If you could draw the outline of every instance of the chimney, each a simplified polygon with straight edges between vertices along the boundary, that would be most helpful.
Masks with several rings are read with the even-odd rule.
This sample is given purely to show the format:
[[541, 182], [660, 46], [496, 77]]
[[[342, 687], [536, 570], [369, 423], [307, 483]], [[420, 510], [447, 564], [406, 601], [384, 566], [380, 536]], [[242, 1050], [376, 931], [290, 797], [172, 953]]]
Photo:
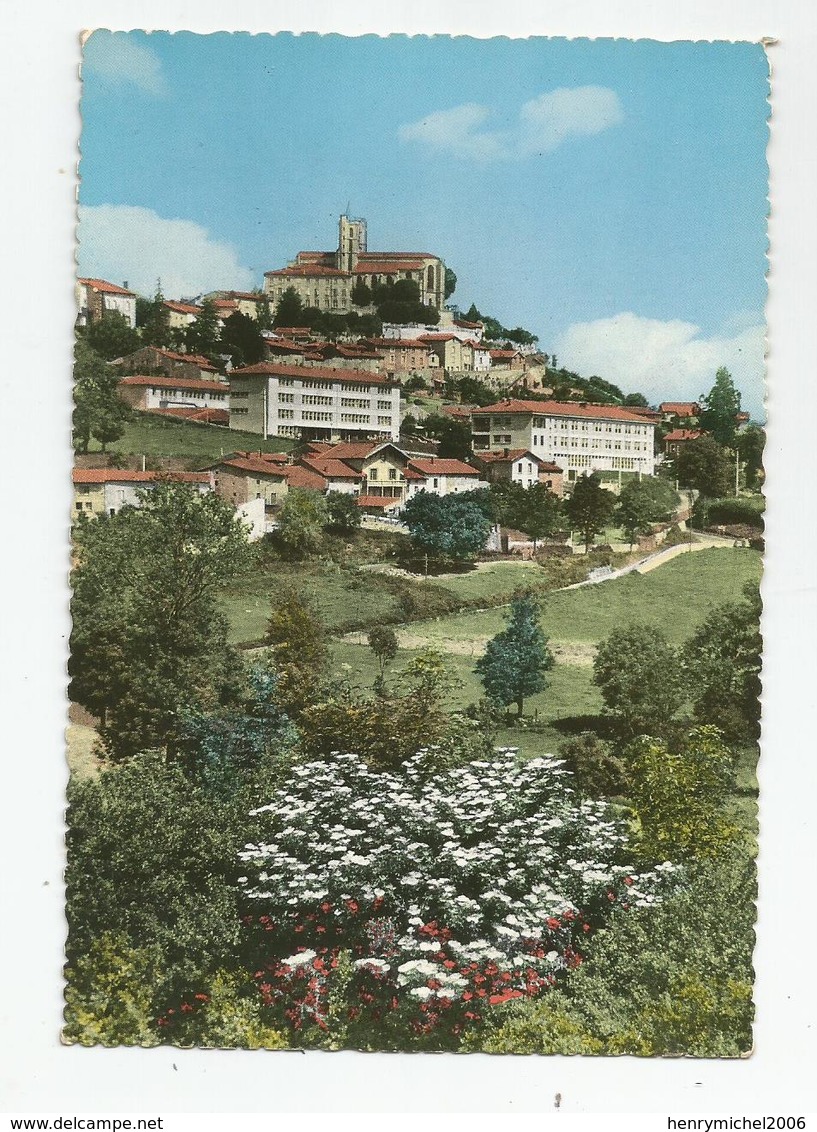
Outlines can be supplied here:
[[507, 458], [509, 455], [510, 449], [507, 447], [503, 448], [504, 456]]
[[129, 281], [125, 280], [122, 285], [124, 289], [128, 290], [128, 282]]

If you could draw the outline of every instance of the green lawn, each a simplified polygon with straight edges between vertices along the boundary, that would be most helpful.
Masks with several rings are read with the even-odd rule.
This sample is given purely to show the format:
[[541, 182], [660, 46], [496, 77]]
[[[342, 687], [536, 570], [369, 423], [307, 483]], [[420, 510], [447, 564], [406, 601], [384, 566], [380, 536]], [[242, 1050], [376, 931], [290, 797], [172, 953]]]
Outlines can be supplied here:
[[454, 575], [432, 576], [431, 581], [436, 585], [440, 586], [464, 600], [468, 600], [491, 597], [501, 592], [507, 594], [509, 600], [515, 589], [545, 581], [545, 574], [536, 563], [527, 563], [504, 560], [494, 563], [482, 564], [477, 568]]
[[[126, 427], [123, 437], [115, 443], [108, 446], [108, 451], [124, 455], [167, 456], [195, 459], [203, 464], [217, 460], [220, 455], [239, 450], [248, 450], [272, 452], [290, 450], [295, 442], [289, 438], [272, 437], [265, 441], [259, 434], [239, 431], [217, 426], [208, 426], [136, 411], [133, 419]], [[99, 451], [99, 444], [92, 442], [88, 451]]]
[[[726, 548], [700, 551], [680, 556], [644, 575], [633, 573], [612, 581], [576, 590], [555, 592], [541, 597], [543, 629], [555, 641], [599, 642], [622, 624], [637, 623], [653, 625], [662, 629], [671, 643], [678, 644], [687, 639], [711, 608], [728, 601], [739, 600], [744, 582], [759, 580], [761, 572], [761, 554], [753, 550]], [[414, 623], [412, 630], [432, 641], [483, 639], [492, 637], [504, 627], [505, 619], [501, 608], [484, 612], [456, 614], [438, 620]]]

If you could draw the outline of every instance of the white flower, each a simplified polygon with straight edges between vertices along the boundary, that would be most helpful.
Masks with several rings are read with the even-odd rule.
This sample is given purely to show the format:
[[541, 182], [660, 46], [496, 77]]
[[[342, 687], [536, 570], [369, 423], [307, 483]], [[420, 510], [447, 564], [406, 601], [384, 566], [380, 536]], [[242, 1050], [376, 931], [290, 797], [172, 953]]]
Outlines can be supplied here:
[[316, 956], [316, 951], [308, 949], [282, 960], [283, 963], [292, 968], [296, 968], [311, 963]]

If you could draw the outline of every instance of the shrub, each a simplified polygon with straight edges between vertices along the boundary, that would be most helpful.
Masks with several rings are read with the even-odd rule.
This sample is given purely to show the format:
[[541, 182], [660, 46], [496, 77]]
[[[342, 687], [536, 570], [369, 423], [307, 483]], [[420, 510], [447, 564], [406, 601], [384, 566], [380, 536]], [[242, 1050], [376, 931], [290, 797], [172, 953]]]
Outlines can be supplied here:
[[594, 662], [594, 681], [600, 689], [605, 703], [605, 711], [615, 719], [623, 735], [631, 737], [641, 733], [663, 735], [682, 701], [682, 679], [677, 655], [659, 629], [644, 625], [631, 625], [616, 630], [600, 644]]
[[582, 793], [591, 797], [615, 796], [621, 793], [625, 790], [626, 774], [625, 764], [615, 755], [611, 744], [599, 738], [594, 732], [584, 731], [562, 743], [559, 748], [559, 753], [565, 760], [566, 767], [574, 774], [577, 784]]
[[[327, 1032], [330, 994], [344, 951], [349, 952], [347, 1020], [368, 1033], [367, 1042], [387, 1041], [389, 1018], [399, 1024], [398, 1046], [414, 1036], [432, 1045], [446, 1046], [493, 1007], [513, 999], [538, 995], [579, 964], [587, 937], [606, 921], [614, 904], [645, 908], [655, 905], [676, 874], [668, 862], [638, 874], [627, 859], [625, 830], [602, 803], [576, 800], [567, 770], [550, 757], [517, 764], [514, 751], [505, 750], [493, 762], [479, 761], [428, 778], [424, 751], [405, 763], [403, 776], [372, 772], [355, 754], [295, 767], [292, 783], [255, 812], [252, 840], [240, 855], [247, 873], [240, 881], [257, 944], [257, 982], [274, 1021], [320, 1036]], [[366, 1027], [378, 1026], [380, 1039]]]
[[698, 527], [744, 525], [762, 531], [764, 527], [765, 498], [761, 495], [747, 497], [729, 497], [710, 500], [701, 498], [697, 501], [694, 510], [694, 524]]

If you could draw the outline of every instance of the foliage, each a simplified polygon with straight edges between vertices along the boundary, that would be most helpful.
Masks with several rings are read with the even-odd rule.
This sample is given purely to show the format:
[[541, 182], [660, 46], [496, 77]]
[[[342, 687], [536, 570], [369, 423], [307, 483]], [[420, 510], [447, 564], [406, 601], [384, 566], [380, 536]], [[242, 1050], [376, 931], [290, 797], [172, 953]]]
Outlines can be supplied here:
[[183, 714], [180, 746], [184, 765], [193, 778], [205, 784], [212, 792], [229, 796], [245, 785], [260, 780], [280, 780], [288, 767], [298, 739], [297, 732], [281, 709], [277, 675], [268, 665], [258, 661], [249, 669], [246, 692], [237, 706], [212, 712], [191, 710]]
[[172, 336], [170, 328], [170, 312], [166, 306], [160, 285], [158, 285], [153, 300], [137, 300], [137, 307], [138, 323], [141, 329], [141, 344], [163, 348], [170, 346], [172, 342]]
[[[79, 992], [94, 968], [108, 969], [115, 980], [117, 944], [103, 942], [107, 932], [124, 938], [128, 947], [147, 951], [143, 956], [122, 955], [133, 971], [152, 969], [151, 986], [159, 1001], [198, 982], [201, 973], [233, 961], [240, 934], [236, 888], [236, 855], [242, 843], [243, 830], [237, 819], [246, 801], [240, 797], [225, 803], [187, 777], [179, 764], [169, 763], [157, 753], [147, 753], [69, 788], [66, 886], [69, 933], [67, 948], [68, 965], [74, 969], [83, 956], [91, 954], [87, 968], [77, 974]], [[91, 952], [95, 940], [100, 941], [97, 952]]]
[[619, 795], [624, 791], [626, 783], [626, 768], [624, 762], [613, 753], [612, 745], [598, 737], [594, 732], [584, 731], [561, 743], [558, 754], [565, 759], [565, 765], [574, 775], [578, 789], [586, 796], [597, 798]]
[[87, 453], [91, 437], [98, 440], [104, 453], [108, 444], [120, 439], [131, 414], [130, 409], [118, 395], [118, 377], [85, 340], [79, 338], [75, 345], [73, 434], [74, 445], [80, 453]]
[[702, 528], [717, 525], [741, 525], [753, 527], [761, 531], [764, 527], [764, 519], [765, 501], [762, 495], [748, 497], [727, 497], [723, 499], [699, 499], [696, 503], [694, 514], [695, 525]]
[[701, 428], [707, 431], [719, 445], [730, 448], [734, 446], [737, 424], [737, 415], [740, 411], [741, 403], [740, 393], [736, 389], [730, 372], [724, 367], [720, 367], [716, 373], [714, 385], [708, 394], [700, 399], [699, 421]]
[[413, 548], [436, 558], [462, 560], [473, 559], [485, 546], [490, 529], [490, 522], [477, 504], [456, 494], [441, 496], [423, 491], [412, 496], [404, 506], [402, 517], [409, 530]]
[[367, 642], [377, 659], [379, 668], [378, 681], [379, 690], [383, 691], [385, 687], [385, 675], [387, 666], [396, 657], [398, 650], [398, 644], [396, 634], [390, 626], [380, 624], [373, 627], [368, 633]]
[[758, 740], [760, 731], [760, 709], [762, 650], [760, 627], [761, 602], [758, 588], [750, 583], [744, 587], [744, 601], [722, 605], [712, 611], [682, 650], [681, 659], [687, 678], [696, 718], [702, 722], [715, 721], [728, 737], [735, 740]]
[[508, 330], [496, 319], [488, 315], [482, 315], [473, 303], [464, 316], [466, 321], [483, 322], [485, 338], [492, 342], [508, 342], [518, 345], [533, 345], [538, 339], [536, 335], [520, 327]]
[[726, 495], [732, 489], [734, 477], [731, 462], [728, 455], [711, 435], [703, 435], [686, 443], [681, 448], [675, 462], [676, 475], [680, 486], [695, 489], [708, 498], [716, 498]]
[[515, 703], [521, 718], [524, 698], [546, 689], [545, 673], [552, 668], [554, 660], [539, 622], [539, 607], [533, 595], [521, 593], [513, 598], [507, 627], [487, 643], [486, 652], [476, 663], [476, 671], [480, 674], [487, 696], [503, 705]]
[[705, 859], [718, 856], [735, 841], [740, 832], [723, 812], [724, 801], [734, 784], [735, 755], [723, 742], [720, 731], [715, 727], [708, 725], [694, 729], [670, 747], [665, 742], [643, 736], [633, 742], [626, 752], [629, 782], [628, 793], [633, 810], [640, 824], [639, 842], [643, 855], [649, 859], [666, 854], [677, 860], [692, 858]]
[[357, 306], [367, 306], [371, 304], [372, 298], [372, 294], [371, 290], [362, 280], [358, 280], [353, 286], [351, 290], [351, 300]]
[[129, 321], [121, 311], [105, 311], [102, 318], [90, 323], [85, 332], [85, 338], [89, 346], [104, 359], [111, 360], [135, 352], [143, 343], [138, 331], [130, 326]]
[[494, 515], [497, 522], [529, 535], [534, 541], [534, 546], [540, 539], [552, 536], [565, 530], [567, 520], [562, 502], [544, 483], [536, 483], [526, 488], [521, 483], [507, 482], [499, 482], [491, 484], [488, 494], [494, 504]]
[[444, 299], [448, 299], [455, 292], [457, 283], [457, 277], [452, 268], [446, 266], [444, 276]]
[[644, 733], [662, 735], [683, 701], [682, 684], [678, 656], [659, 629], [651, 626], [634, 624], [617, 629], [599, 645], [594, 664], [594, 681], [601, 691], [607, 712], [615, 719], [622, 734], [629, 737]]
[[635, 393], [627, 394], [623, 399], [622, 404], [626, 407], [640, 407], [645, 408], [650, 407], [647, 398], [642, 394], [637, 392]]
[[743, 432], [738, 434], [736, 444], [741, 461], [744, 467], [746, 486], [750, 488], [758, 487], [764, 481], [763, 458], [766, 437], [765, 430], [756, 424], [750, 423]]
[[294, 768], [292, 781], [254, 813], [250, 842], [241, 854], [245, 876], [241, 882], [257, 945], [257, 979], [272, 1021], [321, 1038], [328, 1028], [330, 990], [344, 950], [349, 1024], [367, 1024], [370, 1042], [395, 1041], [388, 1019], [399, 1022], [396, 1042], [404, 1047], [414, 1034], [432, 1048], [444, 1046], [503, 1002], [539, 995], [581, 962], [579, 949], [620, 900], [632, 907], [652, 907], [676, 875], [669, 863], [637, 875], [627, 858], [625, 831], [600, 802], [575, 802], [567, 774], [554, 759], [538, 758], [519, 765], [512, 750], [489, 762], [481, 761], [426, 778], [423, 751], [406, 763], [400, 776], [372, 772], [356, 755], [346, 754]]
[[252, 981], [246, 975], [220, 969], [200, 985], [207, 985], [207, 992], [188, 993], [176, 1001], [176, 1005], [166, 1009], [156, 1021], [156, 1029], [163, 1041], [176, 1045], [209, 1048], [281, 1049], [290, 1048], [286, 1036], [281, 1030], [270, 1027], [265, 1019], [263, 1004]]
[[297, 715], [314, 698], [329, 659], [325, 627], [319, 615], [304, 594], [293, 587], [279, 587], [274, 594], [265, 639], [269, 647], [271, 661], [278, 676], [278, 700], [286, 710]]
[[603, 488], [598, 474], [594, 473], [588, 476], [582, 476], [576, 480], [570, 497], [565, 505], [566, 512], [574, 529], [579, 530], [585, 543], [586, 551], [590, 549], [596, 534], [604, 530], [612, 515], [615, 507], [615, 498], [612, 493]]
[[362, 512], [356, 502], [355, 497], [346, 492], [330, 491], [325, 498], [327, 513], [327, 521], [329, 528], [345, 535], [351, 534], [360, 528], [362, 521]]
[[430, 413], [423, 421], [424, 434], [428, 437], [439, 441], [439, 446], [437, 454], [440, 458], [465, 460], [470, 457], [471, 449], [471, 431], [468, 423], [458, 419], [434, 413]]
[[206, 357], [212, 361], [218, 361], [221, 348], [221, 341], [220, 322], [214, 300], [206, 297], [202, 302], [198, 315], [187, 327], [185, 331], [185, 341], [188, 352]]
[[737, 1057], [751, 1049], [751, 994], [756, 888], [752, 864], [734, 856], [720, 861], [691, 867], [686, 882], [667, 895], [660, 905], [648, 911], [615, 909], [608, 926], [594, 937], [586, 961], [563, 986], [536, 1001], [515, 1003], [496, 1013], [485, 1033], [468, 1035], [464, 1048], [492, 1053], [591, 1054], [654, 1056]]
[[264, 339], [258, 322], [253, 317], [236, 311], [225, 320], [220, 336], [220, 352], [230, 356], [233, 366], [237, 368], [246, 365], [252, 365], [263, 360], [265, 355]]
[[160, 1042], [155, 1026], [156, 1007], [155, 1000], [156, 987], [163, 979], [160, 950], [156, 947], [134, 948], [124, 935], [105, 930], [99, 937], [90, 940], [87, 952], [78, 954], [66, 969], [65, 1022], [63, 1038], [66, 1042], [87, 1045], [155, 1045]]
[[293, 488], [288, 493], [279, 513], [276, 540], [280, 542], [287, 553], [294, 558], [303, 558], [315, 553], [321, 548], [323, 541], [323, 532], [329, 520], [329, 514], [325, 498], [320, 492], [299, 488]]
[[213, 707], [235, 697], [240, 670], [238, 658], [226, 641], [227, 624], [218, 607], [219, 592], [227, 580], [245, 567], [249, 553], [244, 529], [236, 520], [231, 506], [213, 493], [199, 494], [185, 485], [160, 483], [139, 493], [140, 507], [125, 507], [113, 516], [101, 516], [76, 528], [76, 546], [79, 563], [72, 574], [71, 698], [101, 717], [100, 734], [107, 753], [112, 759], [121, 759], [156, 746], [172, 750], [179, 739], [180, 709]]
[[680, 501], [679, 496], [665, 480], [646, 476], [639, 479], [631, 480], [622, 488], [616, 509], [617, 518], [622, 530], [628, 538], [632, 547], [638, 535], [649, 533], [655, 523], [668, 520], [672, 516]]
[[273, 318], [273, 328], [283, 327], [288, 327], [304, 325], [303, 317], [304, 307], [299, 295], [293, 287], [288, 287], [284, 291], [276, 306]]

